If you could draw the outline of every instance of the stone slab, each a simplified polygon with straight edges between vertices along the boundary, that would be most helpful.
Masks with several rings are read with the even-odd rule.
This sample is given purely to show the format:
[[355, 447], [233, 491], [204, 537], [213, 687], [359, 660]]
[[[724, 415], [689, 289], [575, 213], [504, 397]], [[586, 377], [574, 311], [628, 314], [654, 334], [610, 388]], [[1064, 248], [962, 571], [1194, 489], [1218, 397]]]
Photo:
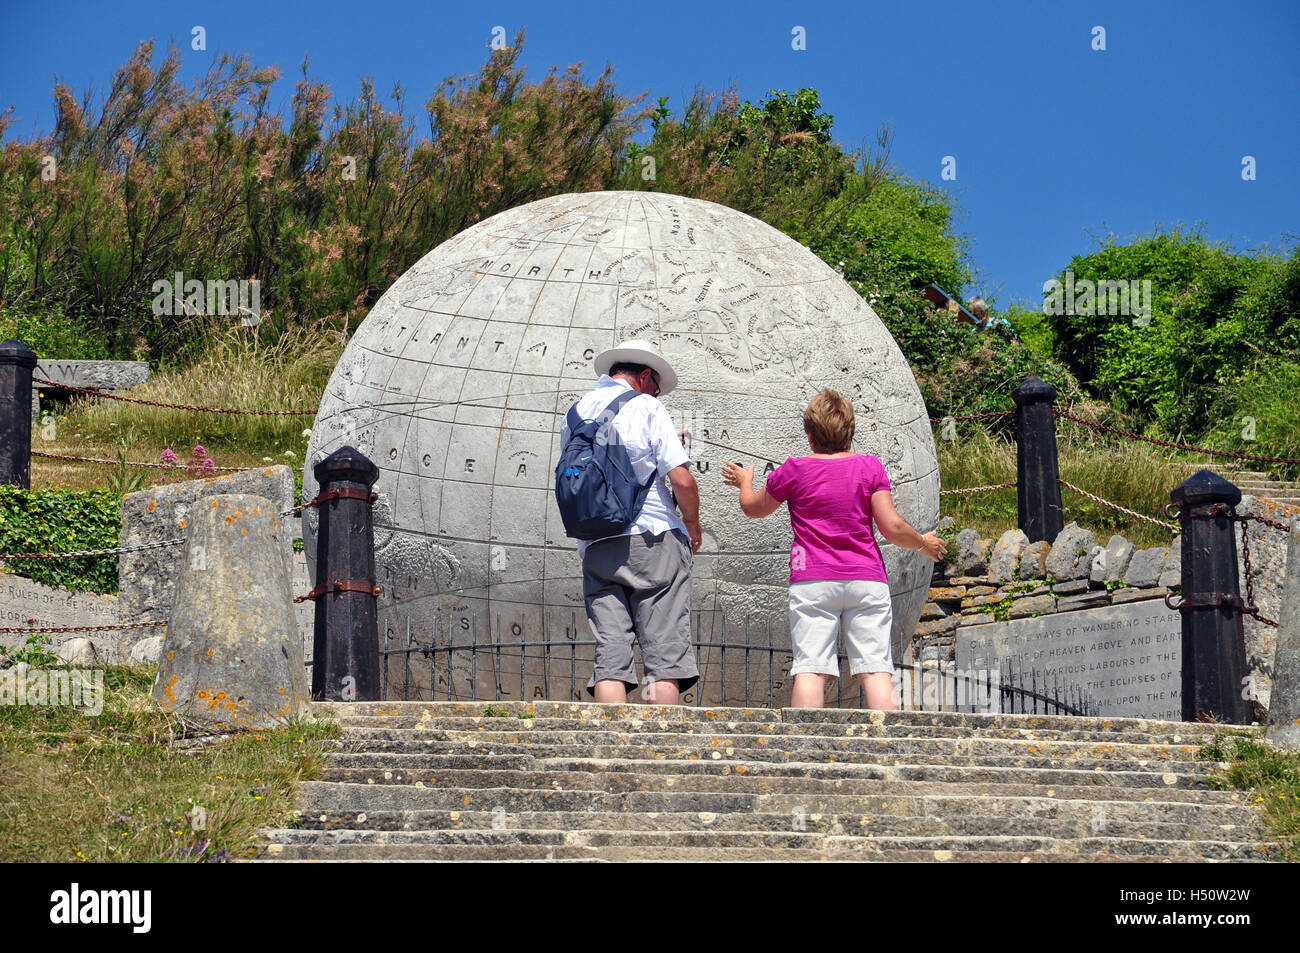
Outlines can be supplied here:
[[[122, 529], [120, 546], [125, 547], [184, 537], [195, 501], [222, 494], [245, 493], [268, 498], [278, 513], [293, 507], [294, 487], [292, 473], [287, 466], [278, 465], [208, 478], [163, 485], [124, 496], [122, 504]], [[120, 554], [118, 568], [120, 613], [123, 622], [166, 619], [171, 611], [174, 587], [179, 571], [179, 554], [182, 548], [177, 546]], [[292, 556], [290, 530], [286, 528], [283, 538], [287, 560]], [[138, 629], [142, 638], [154, 633]]]
[[54, 386], [33, 383], [33, 420], [39, 419], [40, 393], [59, 392], [59, 385], [113, 392], [125, 390], [146, 382], [151, 378], [148, 362], [138, 361], [83, 360], [51, 359], [39, 360], [33, 372], [33, 377], [51, 381]]
[[1159, 600], [1137, 602], [960, 628], [957, 633], [957, 666], [969, 669], [1008, 662], [1027, 679], [1035, 676], [1040, 684], [1058, 682], [1077, 688], [1098, 703], [1100, 715], [1181, 720], [1181, 617]]
[[[21, 576], [0, 571], [0, 627], [8, 628], [28, 625], [28, 620], [34, 620], [35, 624], [56, 627], [113, 625], [119, 622], [119, 601], [117, 596], [78, 592], [46, 585]], [[88, 637], [94, 641], [101, 657], [110, 660], [122, 659], [121, 634], [119, 630], [101, 632], [49, 633], [51, 651], [72, 639]], [[22, 646], [28, 637], [24, 634], [0, 634], [0, 644], [7, 646]], [[145, 635], [155, 634], [145, 629]]]

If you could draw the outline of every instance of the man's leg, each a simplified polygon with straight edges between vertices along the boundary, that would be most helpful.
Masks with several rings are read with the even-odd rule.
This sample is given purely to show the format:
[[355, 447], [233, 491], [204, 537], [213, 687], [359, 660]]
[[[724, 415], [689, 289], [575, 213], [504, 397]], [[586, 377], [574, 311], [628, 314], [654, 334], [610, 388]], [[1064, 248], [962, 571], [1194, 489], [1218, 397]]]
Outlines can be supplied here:
[[647, 684], [643, 696], [646, 703], [659, 705], [678, 705], [682, 692], [688, 691], [698, 680], [698, 669], [690, 639], [691, 573], [692, 560], [689, 543], [671, 531], [655, 537], [640, 536], [634, 543], [628, 567], [637, 584], [629, 589], [629, 601], [641, 650]]
[[585, 551], [583, 563], [583, 590], [587, 616], [596, 642], [594, 667], [588, 690], [598, 703], [626, 703], [628, 690], [636, 686], [632, 647], [635, 637], [627, 592], [618, 578], [627, 559], [629, 536], [596, 542]]
[[594, 700], [599, 703], [627, 703], [627, 688], [621, 680], [603, 679], [593, 685]]

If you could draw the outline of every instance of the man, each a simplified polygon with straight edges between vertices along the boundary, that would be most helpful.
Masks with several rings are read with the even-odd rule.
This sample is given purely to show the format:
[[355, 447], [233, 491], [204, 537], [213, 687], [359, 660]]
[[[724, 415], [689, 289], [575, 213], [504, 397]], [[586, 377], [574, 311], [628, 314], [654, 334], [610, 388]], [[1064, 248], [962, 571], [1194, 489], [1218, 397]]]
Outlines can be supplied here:
[[[698, 489], [682, 439], [658, 398], [674, 390], [678, 377], [668, 362], [646, 341], [633, 340], [600, 353], [593, 363], [599, 378], [594, 389], [575, 404], [579, 418], [595, 421], [614, 399], [629, 390], [639, 393], [616, 412], [612, 438], [626, 447], [638, 484], [655, 478], [634, 521], [619, 535], [577, 544], [583, 566], [583, 589], [587, 615], [596, 639], [595, 667], [587, 688], [597, 702], [622, 703], [639, 683], [633, 665], [633, 643], [639, 641], [647, 686], [643, 697], [654, 704], [674, 705], [699, 678], [690, 638], [690, 581], [692, 556], [701, 546]], [[570, 439], [567, 419], [561, 430], [562, 445]]]

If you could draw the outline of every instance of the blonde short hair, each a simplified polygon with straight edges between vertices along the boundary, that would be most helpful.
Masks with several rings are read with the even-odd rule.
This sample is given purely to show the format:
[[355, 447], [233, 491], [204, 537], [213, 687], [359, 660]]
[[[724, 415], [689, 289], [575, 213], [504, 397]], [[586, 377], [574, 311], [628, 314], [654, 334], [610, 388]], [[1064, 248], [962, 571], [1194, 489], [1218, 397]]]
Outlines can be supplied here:
[[852, 403], [835, 391], [826, 388], [811, 399], [803, 415], [804, 430], [812, 440], [816, 452], [829, 453], [846, 451], [850, 449], [855, 430], [855, 414]]

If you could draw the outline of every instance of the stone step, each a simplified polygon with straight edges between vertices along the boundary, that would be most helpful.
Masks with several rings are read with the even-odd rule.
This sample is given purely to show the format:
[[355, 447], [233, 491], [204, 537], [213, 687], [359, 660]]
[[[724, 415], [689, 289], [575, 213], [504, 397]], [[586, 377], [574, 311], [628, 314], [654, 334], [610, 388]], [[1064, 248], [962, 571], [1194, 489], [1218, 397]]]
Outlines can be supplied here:
[[300, 840], [276, 843], [279, 855], [306, 857], [339, 854], [369, 859], [438, 854], [446, 847], [475, 847], [511, 855], [519, 848], [649, 848], [658, 851], [697, 848], [711, 851], [730, 851], [735, 849], [858, 851], [1036, 852], [1056, 855], [1093, 854], [1178, 858], [1193, 857], [1224, 860], [1267, 859], [1275, 845], [1260, 842], [1168, 840], [1107, 837], [1064, 839], [1027, 835], [954, 837], [825, 835], [805, 832], [643, 831], [456, 831], [336, 831], [296, 832], [307, 835]]
[[751, 849], [648, 847], [621, 848], [529, 846], [512, 848], [506, 855], [493, 846], [463, 845], [420, 848], [415, 856], [352, 856], [349, 848], [286, 848], [280, 844], [267, 845], [264, 854], [249, 863], [346, 863], [382, 861], [388, 863], [483, 862], [548, 862], [795, 863], [800, 862], [973, 863], [1219, 863], [1208, 857], [1177, 858], [1096, 854], [1053, 854], [1040, 852], [927, 850], [919, 851], [895, 851], [867, 848], [852, 850]]
[[1222, 806], [1244, 804], [1240, 792], [1190, 789], [1176, 786], [1156, 788], [1116, 787], [1097, 784], [1047, 787], [1040, 792], [1027, 792], [1023, 784], [950, 783], [907, 781], [838, 781], [817, 790], [788, 790], [791, 786], [733, 775], [723, 780], [760, 790], [736, 790], [724, 785], [705, 785], [709, 779], [694, 779], [690, 789], [667, 784], [663, 776], [646, 776], [642, 781], [654, 787], [633, 790], [625, 779], [599, 778], [605, 785], [583, 789], [574, 787], [521, 788], [502, 778], [496, 787], [469, 788], [439, 785], [355, 782], [322, 780], [302, 783], [303, 810], [324, 811], [503, 809], [512, 813], [539, 810], [598, 811], [670, 811], [693, 810], [742, 812], [759, 810], [786, 811], [801, 808], [806, 811], [855, 812], [889, 811], [887, 806], [872, 808], [871, 804], [889, 805], [900, 797], [941, 797], [967, 795], [1012, 798], [1040, 796], [1045, 799], [1084, 800], [1091, 802], [1182, 802]]
[[1234, 820], [1214, 824], [1215, 815], [1202, 811], [1182, 811], [1193, 820], [1177, 822], [1153, 820], [1149, 811], [1137, 819], [1117, 819], [1091, 801], [1073, 817], [1021, 816], [966, 812], [954, 807], [948, 816], [813, 813], [794, 811], [787, 813], [636, 812], [632, 813], [530, 812], [519, 814], [483, 811], [391, 811], [300, 813], [298, 827], [267, 832], [268, 838], [285, 844], [307, 842], [311, 831], [360, 830], [371, 831], [514, 830], [765, 831], [771, 832], [802, 831], [824, 834], [950, 836], [1031, 834], [1056, 838], [1076, 838], [1105, 836], [1162, 840], [1192, 840], [1209, 833], [1219, 840], [1266, 841], [1271, 837], [1264, 824], [1242, 822], [1238, 815], [1221, 814]]
[[984, 755], [980, 756], [878, 752], [850, 753], [827, 757], [823, 751], [791, 752], [756, 749], [718, 748], [628, 750], [629, 746], [611, 746], [602, 748], [497, 753], [482, 750], [469, 754], [387, 752], [332, 752], [325, 757], [329, 769], [380, 770], [393, 773], [422, 774], [451, 770], [487, 770], [542, 771], [571, 768], [572, 764], [590, 759], [610, 766], [601, 770], [635, 771], [647, 761], [672, 765], [692, 762], [741, 768], [747, 765], [771, 766], [771, 772], [785, 775], [831, 777], [862, 766], [941, 766], [971, 769], [983, 768], [1140, 773], [1151, 775], [1154, 783], [1168, 773], [1202, 779], [1211, 777], [1214, 769], [1227, 769], [1227, 764], [1185, 761], [1142, 762], [1121, 760]]
[[[707, 731], [681, 731], [637, 722], [631, 730], [615, 730], [603, 725], [600, 729], [492, 730], [480, 727], [457, 728], [429, 727], [345, 727], [342, 736], [347, 742], [363, 745], [397, 742], [415, 745], [436, 742], [485, 745], [505, 743], [620, 744], [634, 737], [639, 744], [708, 743], [725, 731], [725, 737], [772, 739], [769, 743], [786, 743], [788, 738], [805, 744], [845, 743], [868, 739], [1002, 739], [1035, 742], [1084, 742], [1090, 744], [1133, 744], [1157, 746], [1201, 746], [1212, 739], [1203, 735], [1186, 736], [1176, 727], [1172, 731], [1160, 733], [1124, 733], [1012, 728], [990, 728], [974, 733], [958, 727], [925, 727], [873, 725], [770, 725], [750, 726], [740, 723], [717, 726]], [[1247, 728], [1237, 728], [1255, 738], [1259, 734]]]
[[[562, 722], [578, 722], [577, 727], [592, 727], [627, 722], [709, 725], [733, 723], [754, 725], [779, 724], [951, 726], [973, 731], [994, 727], [1126, 733], [1156, 733], [1172, 731], [1186, 738], [1213, 738], [1214, 725], [1133, 718], [1109, 718], [1035, 714], [992, 714], [922, 711], [879, 711], [867, 709], [829, 709], [697, 708], [686, 706], [604, 705], [591, 703], [502, 701], [498, 702], [317, 702], [312, 710], [321, 717], [337, 717], [342, 725], [354, 724], [358, 727], [381, 727], [377, 719], [405, 726], [447, 717], [468, 719], [474, 727], [484, 722], [509, 723], [511, 729], [529, 730], [521, 726], [569, 727]], [[508, 717], [490, 717], [482, 714], [487, 707], [506, 712]]]
[[556, 759], [537, 770], [419, 768], [404, 772], [391, 769], [324, 767], [321, 780], [381, 785], [389, 784], [480, 789], [508, 786], [535, 789], [629, 791], [662, 787], [703, 792], [872, 793], [878, 784], [909, 782], [992, 785], [1099, 786], [1110, 788], [1199, 788], [1201, 779], [1195, 775], [1141, 771], [1045, 769], [1012, 767], [842, 763], [811, 765], [783, 765], [760, 762], [640, 761], [581, 759]]
[[338, 753], [352, 753], [465, 756], [482, 755], [531, 755], [535, 757], [663, 757], [670, 754], [679, 759], [714, 759], [751, 754], [758, 760], [787, 761], [862, 759], [872, 756], [922, 755], [957, 759], [1038, 758], [1142, 764], [1155, 761], [1164, 764], [1188, 763], [1209, 766], [1209, 762], [1199, 761], [1200, 746], [1135, 744], [1123, 742], [1057, 741], [975, 738], [840, 738], [788, 735], [776, 742], [769, 736], [722, 733], [714, 735], [655, 735], [633, 734], [604, 743], [582, 736], [558, 741], [548, 733], [513, 741], [499, 738], [487, 740], [472, 735], [463, 739], [435, 739], [417, 736], [386, 740], [344, 738], [330, 743]]
[[796, 810], [808, 816], [853, 816], [962, 817], [1061, 818], [1090, 823], [1101, 810], [1107, 819], [1121, 822], [1149, 820], [1159, 823], [1249, 827], [1258, 823], [1257, 815], [1239, 792], [1203, 792], [1199, 795], [1177, 790], [1137, 792], [1146, 796], [1134, 797], [1132, 789], [1087, 789], [1082, 797], [1073, 797], [1063, 789], [1035, 794], [1018, 791], [1004, 794], [972, 793], [967, 787], [955, 792], [924, 794], [915, 786], [881, 796], [819, 795], [696, 794], [688, 792], [637, 792], [627, 793], [496, 790], [455, 791], [313, 781], [302, 784], [303, 818], [348, 817], [362, 824], [371, 816], [415, 816], [444, 812], [456, 817], [499, 810], [518, 817], [569, 814], [618, 816], [694, 814], [702, 817], [745, 816], [772, 814], [788, 817]]

